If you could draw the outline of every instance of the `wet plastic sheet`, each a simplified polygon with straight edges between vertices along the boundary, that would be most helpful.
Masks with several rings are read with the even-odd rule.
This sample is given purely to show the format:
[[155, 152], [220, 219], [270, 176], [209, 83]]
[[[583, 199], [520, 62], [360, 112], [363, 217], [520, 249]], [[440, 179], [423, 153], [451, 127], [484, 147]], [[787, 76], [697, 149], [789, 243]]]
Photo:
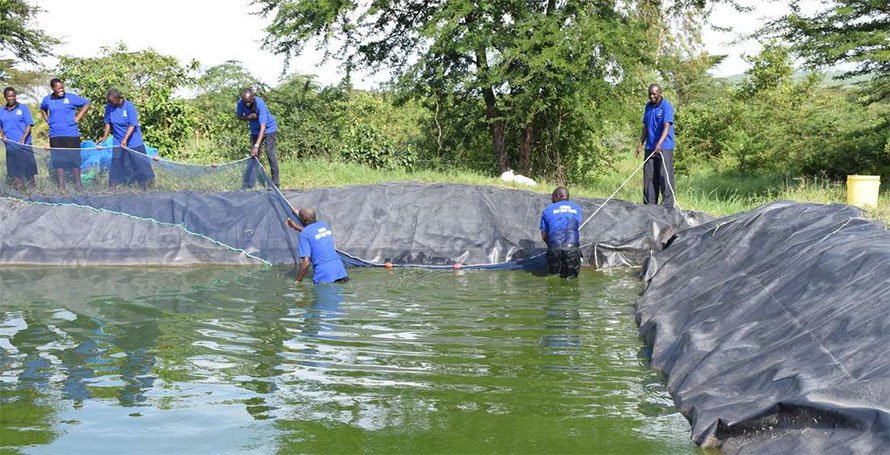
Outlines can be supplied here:
[[[315, 207], [320, 218], [332, 224], [338, 247], [343, 251], [372, 263], [383, 264], [387, 259], [396, 264], [417, 264], [450, 266], [455, 263], [470, 265], [505, 265], [509, 262], [523, 266], [528, 259], [541, 256], [546, 250], [539, 229], [541, 210], [550, 203], [549, 195], [521, 190], [451, 184], [434, 184], [394, 183], [285, 193], [293, 207]], [[595, 265], [594, 246], [607, 243], [612, 250], [599, 250], [600, 266], [639, 266], [652, 248], [661, 248], [660, 241], [641, 242], [640, 237], [648, 237], [653, 224], [671, 226], [675, 230], [688, 227], [687, 218], [677, 211], [658, 206], [644, 206], [613, 199], [580, 231], [585, 259]], [[582, 207], [585, 220], [602, 204], [604, 200], [575, 199]], [[688, 219], [695, 223], [702, 216], [697, 214]]]
[[11, 198], [0, 198], [0, 264], [52, 264], [85, 265], [89, 264], [130, 265], [263, 264], [262, 260], [200, 236], [187, 234], [179, 227], [81, 207], [69, 206], [51, 206], [29, 203]]
[[[451, 267], [455, 263], [482, 268], [513, 268], [542, 266], [544, 261], [529, 261], [536, 257], [540, 259], [545, 250], [539, 231], [540, 212], [549, 202], [549, 195], [520, 190], [451, 184], [432, 185], [401, 183], [284, 192], [293, 207], [315, 207], [319, 218], [332, 226], [338, 248], [350, 265], [382, 265], [387, 259], [398, 265]], [[199, 235], [275, 264], [292, 264], [299, 257], [296, 232], [285, 227], [283, 220], [290, 208], [276, 190], [264, 191], [237, 191], [214, 193], [149, 191], [105, 196], [97, 195], [68, 198], [43, 198], [39, 201], [55, 204], [75, 204], [133, 216], [180, 227], [184, 236]], [[641, 265], [651, 252], [658, 250], [671, 234], [698, 221], [700, 217], [657, 206], [643, 206], [613, 199], [582, 230], [584, 259], [601, 268]], [[133, 219], [97, 217], [93, 211], [83, 210], [65, 219], [83, 226], [81, 230], [65, 233], [67, 226], [48, 223], [23, 227], [35, 231], [29, 239], [29, 254], [20, 249], [13, 258], [20, 263], [101, 263], [117, 261], [145, 239], [134, 237], [133, 229], [112, 229], [117, 219], [130, 225]], [[56, 260], [72, 256], [40, 250], [72, 251], [73, 245], [87, 249], [89, 227], [97, 223], [107, 232], [108, 258], [96, 253], [87, 258]], [[159, 251], [144, 261], [162, 265], [171, 259], [170, 253]], [[604, 200], [581, 200], [586, 219]], [[18, 230], [17, 219], [3, 220], [7, 230]], [[56, 206], [35, 207], [29, 210], [52, 212]], [[0, 250], [0, 262], [10, 262], [10, 256]], [[16, 249], [9, 242], [5, 250]]]
[[668, 388], [680, 410], [691, 422], [694, 442], [712, 447], [722, 441], [726, 453], [890, 453], [890, 291], [890, 234], [882, 224], [859, 219], [859, 210], [845, 205], [822, 205], [779, 202], [680, 232], [668, 248], [653, 257], [645, 271], [650, 284], [637, 305], [637, 319], [646, 342], [652, 346], [651, 364], [666, 374]]

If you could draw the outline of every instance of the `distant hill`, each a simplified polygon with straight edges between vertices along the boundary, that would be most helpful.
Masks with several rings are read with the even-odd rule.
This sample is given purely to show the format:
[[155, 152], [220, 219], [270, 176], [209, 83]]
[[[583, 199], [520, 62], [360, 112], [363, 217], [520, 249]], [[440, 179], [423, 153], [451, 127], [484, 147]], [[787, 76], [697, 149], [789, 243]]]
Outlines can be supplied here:
[[[865, 75], [847, 79], [841, 78], [845, 71], [834, 70], [825, 73], [821, 84], [826, 87], [851, 87], [863, 82], [870, 80], [871, 76]], [[735, 85], [748, 79], [748, 75], [744, 74], [737, 74], [730, 76], [720, 78]], [[804, 79], [814, 72], [811, 71], [797, 71], [792, 76], [793, 80], [798, 81]]]

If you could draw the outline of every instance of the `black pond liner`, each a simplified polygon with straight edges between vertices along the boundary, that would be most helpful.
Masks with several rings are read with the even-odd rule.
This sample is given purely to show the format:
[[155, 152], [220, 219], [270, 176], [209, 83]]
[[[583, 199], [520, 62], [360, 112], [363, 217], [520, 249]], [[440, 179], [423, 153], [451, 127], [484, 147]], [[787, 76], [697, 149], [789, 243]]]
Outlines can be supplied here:
[[[214, 242], [232, 259], [214, 258], [206, 262], [241, 263], [247, 256], [271, 264], [295, 264], [299, 256], [296, 233], [283, 224], [292, 207], [315, 207], [319, 219], [331, 224], [337, 246], [348, 266], [383, 266], [386, 261], [406, 267], [450, 268], [458, 262], [465, 268], [496, 269], [542, 268], [545, 248], [538, 231], [541, 211], [549, 202], [549, 195], [520, 190], [451, 184], [392, 183], [304, 191], [237, 191], [210, 193], [188, 191], [131, 193], [105, 196], [47, 197], [22, 201], [11, 198], [1, 199], [7, 207], [2, 229], [6, 236], [0, 241], [0, 263], [39, 264], [94, 264], [117, 263], [131, 251], [139, 251], [139, 263], [160, 265], [202, 263], [203, 259], [178, 254], [183, 250], [178, 241], [152, 241], [137, 224], [141, 223], [180, 228], [183, 239], [193, 237]], [[699, 214], [612, 200], [582, 229], [585, 259], [599, 268], [640, 265], [652, 252], [660, 250], [673, 233], [709, 218]], [[580, 199], [586, 218], [605, 201]], [[106, 247], [99, 250], [91, 246], [98, 236]]]
[[[721, 444], [726, 452], [759, 453], [890, 453], [890, 384], [890, 235], [882, 224], [862, 220], [851, 206], [778, 203], [715, 221], [699, 214], [612, 200], [581, 230], [585, 261], [598, 269], [644, 265], [648, 287], [636, 309], [644, 340], [652, 347], [652, 366], [667, 375], [667, 386], [681, 412], [691, 421], [694, 442], [708, 446]], [[331, 224], [341, 256], [352, 266], [381, 266], [388, 261], [404, 267], [452, 268], [453, 264], [482, 269], [541, 269], [544, 246], [538, 229], [541, 210], [549, 203], [549, 195], [521, 190], [448, 184], [397, 183], [299, 191], [161, 192], [32, 199], [0, 197], [0, 264], [102, 265], [294, 264], [298, 255], [296, 232], [283, 226], [292, 207], [315, 207], [320, 219]], [[605, 200], [578, 198], [587, 219]]]
[[691, 421], [693, 441], [708, 447], [719, 445], [728, 453], [890, 453], [890, 234], [882, 224], [861, 219], [859, 210], [845, 205], [824, 205], [778, 202], [679, 232], [669, 247], [651, 258], [644, 272], [649, 284], [637, 306], [636, 316], [645, 342], [651, 346], [651, 366], [667, 375], [667, 387], [680, 411]]

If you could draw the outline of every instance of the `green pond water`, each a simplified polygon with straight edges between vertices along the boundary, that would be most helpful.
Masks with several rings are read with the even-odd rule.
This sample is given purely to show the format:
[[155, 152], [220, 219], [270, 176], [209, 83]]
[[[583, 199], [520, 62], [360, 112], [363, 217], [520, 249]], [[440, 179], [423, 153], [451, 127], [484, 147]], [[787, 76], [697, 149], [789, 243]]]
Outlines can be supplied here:
[[465, 453], [578, 453], [657, 454], [700, 453], [690, 440], [688, 423], [675, 409], [659, 377], [647, 368], [632, 309], [642, 285], [631, 273], [604, 273], [584, 269], [579, 280], [569, 282], [515, 271], [497, 272], [353, 269], [348, 285], [296, 285], [287, 268], [4, 268], [0, 270], [0, 453], [72, 454]]

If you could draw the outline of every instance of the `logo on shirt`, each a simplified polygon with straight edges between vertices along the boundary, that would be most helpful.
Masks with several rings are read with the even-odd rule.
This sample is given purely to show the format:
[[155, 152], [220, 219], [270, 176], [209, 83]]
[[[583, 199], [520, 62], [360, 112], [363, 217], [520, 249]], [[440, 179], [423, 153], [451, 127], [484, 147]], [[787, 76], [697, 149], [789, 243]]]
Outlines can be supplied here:
[[122, 117], [124, 118], [128, 118], [128, 116], [127, 111], [123, 111], [122, 113]]
[[16, 111], [15, 115], [20, 116], [24, 115], [23, 114], [22, 110], [20, 109], [16, 110]]
[[660, 110], [656, 111], [656, 117], [658, 118], [662, 118], [664, 115], [664, 110], [662, 109], [658, 109]]
[[553, 214], [568, 213], [573, 214], [577, 214], [578, 212], [570, 206], [566, 205], [563, 205], [556, 208], [552, 211]]
[[64, 98], [63, 103], [64, 104], [70, 104], [70, 102], [68, 98], [66, 98], [68, 97]]
[[333, 235], [331, 234], [333, 233], [326, 228], [322, 227], [317, 231], [318, 233], [313, 237], [317, 240], [319, 240], [325, 237]]

